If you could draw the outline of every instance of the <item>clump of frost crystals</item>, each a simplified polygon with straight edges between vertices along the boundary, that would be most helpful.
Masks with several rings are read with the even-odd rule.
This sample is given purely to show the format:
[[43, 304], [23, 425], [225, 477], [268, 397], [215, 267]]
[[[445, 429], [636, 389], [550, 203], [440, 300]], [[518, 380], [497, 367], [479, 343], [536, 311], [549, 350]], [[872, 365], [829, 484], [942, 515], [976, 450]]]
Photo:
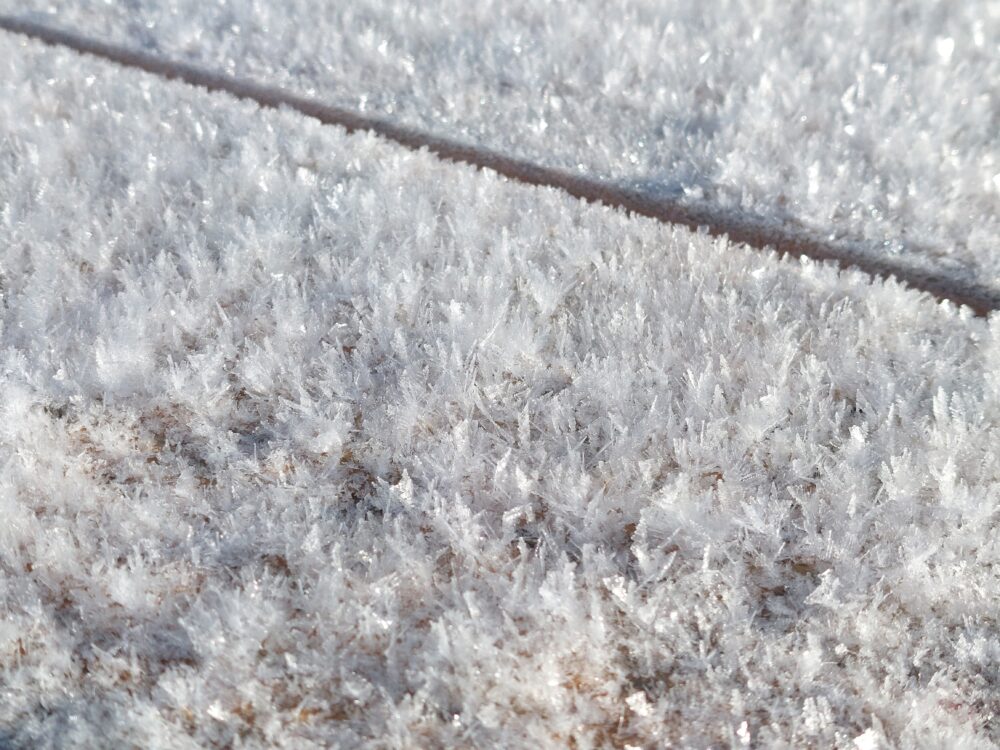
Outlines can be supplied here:
[[11, 747], [315, 748], [330, 747], [991, 747], [1000, 742], [997, 637], [1000, 354], [998, 325], [890, 284], [808, 263], [787, 262], [403, 150], [378, 141], [4, 36], [0, 38], [0, 413], [0, 745]]

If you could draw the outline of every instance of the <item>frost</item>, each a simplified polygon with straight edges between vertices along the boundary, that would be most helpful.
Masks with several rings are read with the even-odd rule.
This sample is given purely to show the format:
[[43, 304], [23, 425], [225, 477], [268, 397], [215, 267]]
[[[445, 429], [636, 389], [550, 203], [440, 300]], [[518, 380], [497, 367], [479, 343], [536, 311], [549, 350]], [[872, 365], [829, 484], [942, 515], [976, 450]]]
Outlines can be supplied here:
[[[1000, 321], [971, 318], [893, 283], [754, 253], [721, 240], [635, 218], [333, 128], [5, 36], [0, 37], [0, 207], [0, 394], [0, 745], [12, 747], [819, 747], [981, 747], [995, 745], [1000, 475]], [[237, 9], [216, 29], [247, 23]]]

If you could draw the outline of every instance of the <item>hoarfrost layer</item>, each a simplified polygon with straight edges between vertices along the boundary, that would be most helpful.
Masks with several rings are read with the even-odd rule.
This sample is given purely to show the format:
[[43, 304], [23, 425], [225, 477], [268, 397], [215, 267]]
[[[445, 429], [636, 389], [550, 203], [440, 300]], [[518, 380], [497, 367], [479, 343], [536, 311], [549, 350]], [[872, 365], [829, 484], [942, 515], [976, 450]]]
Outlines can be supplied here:
[[920, 295], [809, 264], [788, 263], [578, 202], [331, 128], [0, 36], [0, 390], [0, 695], [0, 744], [9, 747], [512, 747], [679, 746], [985, 747], [998, 742], [997, 639], [999, 330]]

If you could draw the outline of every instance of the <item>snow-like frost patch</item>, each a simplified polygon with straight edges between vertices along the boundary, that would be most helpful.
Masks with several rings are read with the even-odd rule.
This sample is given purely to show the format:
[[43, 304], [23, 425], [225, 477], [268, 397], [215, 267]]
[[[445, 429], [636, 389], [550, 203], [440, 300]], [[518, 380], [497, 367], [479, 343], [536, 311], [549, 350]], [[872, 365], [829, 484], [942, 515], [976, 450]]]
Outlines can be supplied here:
[[0, 745], [15, 747], [542, 747], [655, 746], [982, 747], [997, 743], [998, 436], [998, 329], [917, 294], [817, 264], [792, 263], [524, 186], [381, 142], [0, 35], [0, 602]]

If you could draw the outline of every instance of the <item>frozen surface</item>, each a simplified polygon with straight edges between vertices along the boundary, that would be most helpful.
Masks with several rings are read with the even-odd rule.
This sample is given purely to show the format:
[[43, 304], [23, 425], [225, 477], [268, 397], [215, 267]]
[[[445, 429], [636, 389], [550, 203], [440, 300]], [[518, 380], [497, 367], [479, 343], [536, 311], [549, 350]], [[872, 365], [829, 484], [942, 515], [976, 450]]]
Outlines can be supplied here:
[[317, 0], [206, 2], [199, 0], [137, 0], [111, 3], [82, 0], [0, 0], [0, 9], [306, 93], [321, 100], [381, 114], [446, 135], [668, 196], [856, 242], [858, 251], [891, 257], [902, 266], [1000, 289], [1000, 8], [998, 0], [901, 0], [829, 0], [797, 3], [738, 0], [633, 0], [566, 2], [539, 0], [362, 0], [346, 3]]
[[813, 265], [788, 263], [392, 147], [384, 143], [0, 35], [0, 743], [5, 747], [595, 747], [600, 746], [989, 747], [1000, 741], [996, 599], [1000, 566], [999, 328], [910, 292]]

